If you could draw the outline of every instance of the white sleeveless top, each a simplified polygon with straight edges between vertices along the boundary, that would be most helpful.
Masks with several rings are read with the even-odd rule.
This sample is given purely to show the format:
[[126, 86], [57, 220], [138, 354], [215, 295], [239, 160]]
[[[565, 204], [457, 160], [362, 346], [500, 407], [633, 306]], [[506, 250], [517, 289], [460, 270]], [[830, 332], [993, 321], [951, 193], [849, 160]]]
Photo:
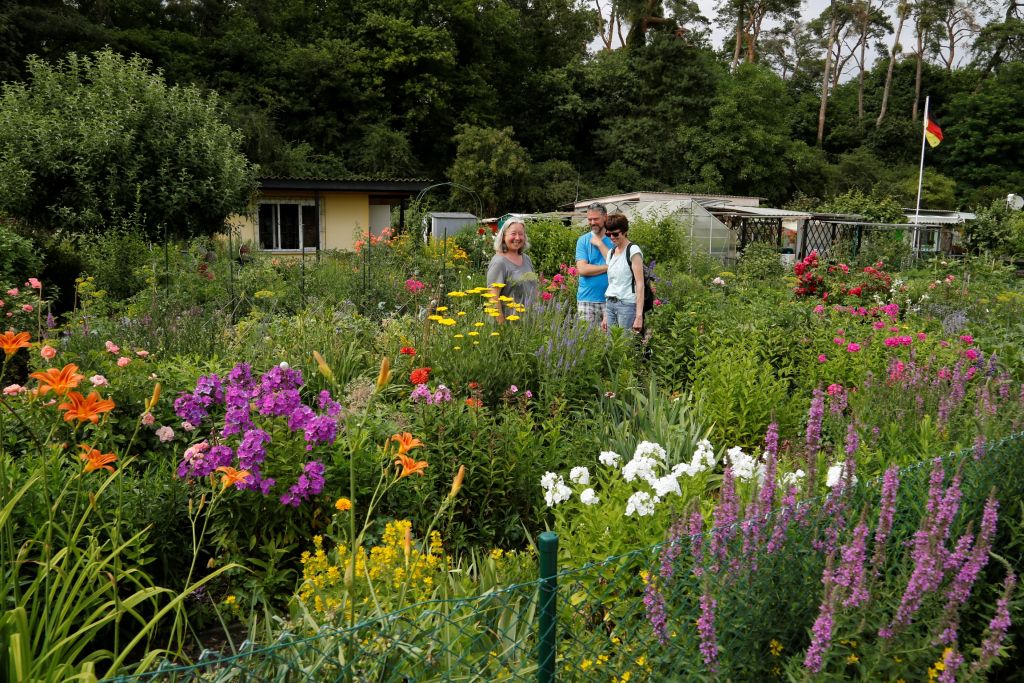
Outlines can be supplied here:
[[611, 254], [608, 261], [608, 287], [606, 291], [606, 297], [614, 297], [623, 302], [632, 303], [636, 302], [636, 295], [633, 284], [633, 277], [631, 267], [626, 258], [626, 251], [634, 258], [639, 255], [642, 263], [643, 255], [639, 246], [631, 242], [621, 254], [617, 248]]

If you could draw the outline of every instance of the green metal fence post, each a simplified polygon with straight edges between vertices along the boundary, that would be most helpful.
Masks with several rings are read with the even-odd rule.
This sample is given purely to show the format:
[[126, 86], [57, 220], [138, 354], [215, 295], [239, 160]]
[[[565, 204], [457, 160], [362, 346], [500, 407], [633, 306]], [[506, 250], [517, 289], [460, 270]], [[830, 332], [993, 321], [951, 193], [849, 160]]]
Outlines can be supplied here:
[[547, 531], [540, 534], [538, 538], [539, 562], [539, 626], [537, 652], [538, 670], [537, 683], [553, 683], [555, 679], [557, 608], [557, 564], [558, 536], [555, 532]]

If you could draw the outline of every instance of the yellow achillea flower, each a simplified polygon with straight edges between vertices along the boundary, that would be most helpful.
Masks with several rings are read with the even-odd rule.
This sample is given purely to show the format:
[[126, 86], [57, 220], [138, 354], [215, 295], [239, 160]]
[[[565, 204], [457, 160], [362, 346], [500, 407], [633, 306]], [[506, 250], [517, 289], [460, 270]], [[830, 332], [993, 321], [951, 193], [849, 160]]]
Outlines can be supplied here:
[[464, 335], [460, 333], [456, 333], [458, 334], [453, 335], [454, 338], [459, 339], [464, 338]]
[[497, 332], [491, 332], [490, 336], [494, 337], [499, 336], [499, 333]]
[[467, 334], [470, 336], [479, 336], [480, 333], [477, 331], [472, 331]]
[[519, 320], [521, 316], [517, 315], [513, 315], [506, 316], [506, 320], [511, 321]]
[[776, 657], [780, 656], [780, 655], [783, 650], [783, 645], [777, 640], [773, 638], [769, 643], [769, 649], [771, 656]]
[[439, 306], [435, 308], [436, 313], [437, 312], [444, 312], [448, 310], [448, 306]]
[[480, 327], [484, 325], [484, 323], [482, 322], [475, 322], [474, 325], [476, 327]]

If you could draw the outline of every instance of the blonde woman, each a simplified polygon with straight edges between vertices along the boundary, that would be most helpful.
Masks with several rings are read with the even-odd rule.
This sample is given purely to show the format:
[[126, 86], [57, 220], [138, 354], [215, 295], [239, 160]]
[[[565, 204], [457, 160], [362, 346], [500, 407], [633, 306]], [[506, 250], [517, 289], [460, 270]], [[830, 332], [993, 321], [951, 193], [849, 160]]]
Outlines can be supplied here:
[[[491, 259], [487, 272], [487, 284], [492, 286], [492, 292], [497, 295], [510, 297], [519, 304], [530, 305], [536, 300], [538, 291], [538, 279], [529, 256], [524, 253], [529, 246], [524, 223], [518, 218], [510, 217], [505, 220], [494, 239], [495, 256]], [[498, 321], [503, 323], [505, 319], [504, 305], [498, 305]], [[502, 287], [494, 287], [495, 284], [505, 285]]]

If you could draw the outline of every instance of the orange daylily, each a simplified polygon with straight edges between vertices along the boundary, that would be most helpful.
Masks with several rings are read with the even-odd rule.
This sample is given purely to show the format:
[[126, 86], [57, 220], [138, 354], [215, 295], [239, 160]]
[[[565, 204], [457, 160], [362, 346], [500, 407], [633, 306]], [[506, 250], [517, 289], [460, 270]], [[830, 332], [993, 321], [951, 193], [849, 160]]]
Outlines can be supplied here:
[[413, 437], [409, 432], [402, 432], [404, 433], [392, 435], [389, 440], [398, 443], [399, 447], [398, 454], [403, 455], [413, 449], [423, 445], [422, 441]]
[[77, 419], [79, 423], [89, 421], [94, 424], [98, 423], [100, 414], [114, 409], [115, 403], [109, 399], [102, 399], [98, 393], [93, 391], [86, 397], [76, 391], [69, 391], [66, 396], [67, 401], [59, 405], [58, 409], [67, 411], [63, 420], [70, 422]]
[[39, 380], [40, 384], [37, 394], [41, 396], [52, 390], [63, 397], [70, 389], [77, 387], [84, 376], [77, 373], [79, 367], [74, 364], [69, 364], [60, 370], [53, 368], [32, 373], [29, 377]]
[[425, 461], [418, 461], [405, 455], [400, 452], [395, 461], [395, 465], [401, 466], [401, 471], [398, 476], [399, 479], [414, 474], [424, 475], [423, 471], [429, 464]]
[[222, 488], [225, 489], [232, 485], [238, 487], [246, 481], [251, 475], [248, 470], [237, 470], [236, 468], [228, 466], [221, 466], [215, 469], [223, 474], [222, 480]]
[[2, 348], [6, 356], [10, 356], [16, 353], [20, 349], [29, 347], [30, 334], [27, 332], [22, 332], [16, 333], [10, 330], [0, 335], [0, 348]]
[[115, 462], [118, 458], [112, 453], [108, 453], [104, 454], [88, 445], [80, 443], [79, 447], [84, 451], [79, 456], [85, 463], [83, 471], [86, 473], [94, 471], [98, 469], [105, 469], [113, 473], [114, 469], [109, 463]]

